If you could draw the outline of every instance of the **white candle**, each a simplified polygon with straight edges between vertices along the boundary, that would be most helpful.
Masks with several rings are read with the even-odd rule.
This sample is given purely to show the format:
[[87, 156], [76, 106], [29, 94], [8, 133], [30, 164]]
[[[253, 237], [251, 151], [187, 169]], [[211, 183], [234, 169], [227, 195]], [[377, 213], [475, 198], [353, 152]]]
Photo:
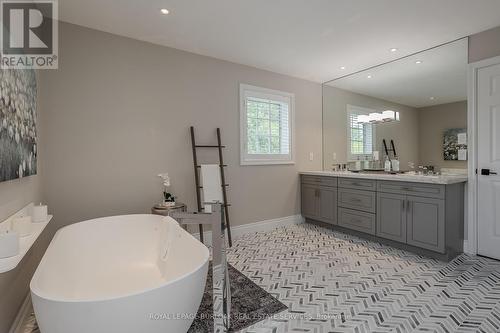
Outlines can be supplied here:
[[41, 205], [41, 204], [33, 207], [33, 222], [35, 223], [46, 222], [47, 218], [48, 218], [48, 210], [46, 205]]
[[3, 232], [5, 233], [0, 233], [0, 258], [6, 258], [13, 257], [19, 254], [19, 235], [15, 232]]
[[18, 233], [20, 237], [25, 237], [31, 235], [32, 231], [32, 220], [31, 216], [21, 216], [23, 217], [18, 217], [13, 219], [12, 224], [12, 229], [13, 231]]

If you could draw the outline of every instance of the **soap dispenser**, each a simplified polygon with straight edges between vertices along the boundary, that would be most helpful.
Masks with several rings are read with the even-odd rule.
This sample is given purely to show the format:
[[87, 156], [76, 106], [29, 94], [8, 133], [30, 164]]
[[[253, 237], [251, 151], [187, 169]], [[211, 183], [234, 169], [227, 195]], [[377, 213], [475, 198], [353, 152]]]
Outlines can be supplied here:
[[365, 170], [370, 169], [370, 161], [368, 156], [365, 156], [365, 158], [363, 168]]
[[361, 160], [359, 159], [359, 155], [357, 161], [356, 159], [355, 170], [357, 171], [361, 170]]
[[391, 170], [391, 161], [390, 161], [388, 156], [386, 156], [385, 159], [384, 168], [385, 172], [390, 172]]
[[392, 158], [391, 164], [392, 162], [392, 170], [395, 172], [399, 172], [400, 170], [400, 165], [399, 160], [397, 156], [395, 156], [393, 160]]

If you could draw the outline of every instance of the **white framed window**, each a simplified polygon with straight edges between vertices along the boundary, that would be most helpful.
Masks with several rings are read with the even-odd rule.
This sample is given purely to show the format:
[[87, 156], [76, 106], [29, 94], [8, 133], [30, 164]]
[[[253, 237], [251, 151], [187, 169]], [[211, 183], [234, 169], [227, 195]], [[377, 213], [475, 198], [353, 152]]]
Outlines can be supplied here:
[[358, 123], [358, 116], [363, 115], [367, 115], [376, 111], [372, 109], [365, 108], [351, 105], [347, 105], [347, 126], [348, 130], [347, 137], [347, 143], [348, 161], [363, 160], [367, 158], [372, 160], [372, 156], [375, 146], [375, 128], [374, 124], [368, 123]]
[[294, 130], [294, 94], [244, 84], [240, 84], [240, 153], [241, 165], [289, 164], [294, 164], [294, 140], [293, 136]]

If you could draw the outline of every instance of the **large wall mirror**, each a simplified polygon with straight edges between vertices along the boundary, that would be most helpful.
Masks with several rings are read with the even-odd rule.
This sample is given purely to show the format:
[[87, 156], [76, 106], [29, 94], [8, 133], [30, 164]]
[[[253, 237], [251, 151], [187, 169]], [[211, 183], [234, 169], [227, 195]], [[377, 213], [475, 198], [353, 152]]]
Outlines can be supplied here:
[[[431, 167], [437, 171], [467, 169], [467, 140], [466, 136], [467, 118], [467, 50], [468, 42], [465, 38], [360, 72], [327, 82], [323, 86], [323, 170], [333, 170], [340, 164], [363, 164], [375, 169], [382, 168], [387, 155], [392, 158], [397, 155], [401, 170], [408, 171], [416, 170], [420, 167]], [[373, 160], [381, 162], [368, 162]]]

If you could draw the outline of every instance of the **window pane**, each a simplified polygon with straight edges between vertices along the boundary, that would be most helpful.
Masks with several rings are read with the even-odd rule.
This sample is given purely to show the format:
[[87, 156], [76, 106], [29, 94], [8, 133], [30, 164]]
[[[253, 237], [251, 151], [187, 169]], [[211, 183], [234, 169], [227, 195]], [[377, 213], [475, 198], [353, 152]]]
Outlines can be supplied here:
[[271, 104], [270, 111], [270, 116], [271, 120], [275, 120], [279, 121], [280, 119], [280, 112], [281, 106], [277, 104]]
[[247, 135], [249, 136], [253, 136], [257, 135], [257, 121], [256, 119], [248, 118], [247, 124]]
[[280, 138], [277, 136], [272, 136], [270, 141], [271, 143], [271, 153], [275, 154], [279, 154], [281, 149], [280, 148]]
[[271, 135], [275, 136], [279, 136], [280, 134], [280, 122], [278, 121], [271, 121], [270, 125], [271, 127]]
[[257, 107], [256, 103], [253, 102], [249, 100], [247, 100], [247, 117], [255, 118], [258, 116]]
[[257, 122], [257, 131], [259, 135], [269, 135], [270, 128], [269, 126], [269, 122], [268, 120], [264, 120], [258, 119]]
[[355, 155], [368, 155], [372, 153], [373, 147], [373, 124], [363, 124], [357, 123], [358, 115], [366, 113], [362, 112], [358, 114], [354, 111], [350, 111], [348, 120], [350, 128], [350, 141], [349, 145], [351, 150], [351, 159], [356, 160], [358, 157]]
[[258, 124], [257, 118], [252, 118], [248, 117], [247, 119], [247, 123], [249, 127], [253, 127], [256, 128], [257, 126], [257, 122]]
[[257, 154], [257, 140], [255, 136], [251, 137], [248, 137], [248, 153], [251, 154]]
[[269, 119], [269, 104], [265, 103], [259, 103], [259, 106], [258, 117], [262, 119]]
[[363, 130], [354, 128], [351, 131], [351, 140], [358, 141], [363, 141]]
[[270, 149], [269, 144], [269, 137], [263, 136], [259, 136], [258, 139], [258, 151], [259, 153], [264, 154], [269, 153]]

